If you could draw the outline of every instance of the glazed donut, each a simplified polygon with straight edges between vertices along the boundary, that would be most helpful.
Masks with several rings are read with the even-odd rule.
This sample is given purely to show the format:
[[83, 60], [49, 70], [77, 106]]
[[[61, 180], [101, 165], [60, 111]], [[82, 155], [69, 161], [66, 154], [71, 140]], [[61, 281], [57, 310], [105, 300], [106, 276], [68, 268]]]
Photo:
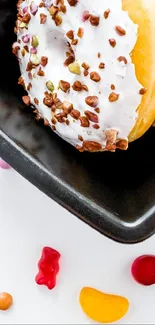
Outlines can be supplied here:
[[[150, 70], [154, 68], [151, 62], [149, 68], [150, 76], [148, 72], [143, 75], [141, 69], [144, 60], [146, 69], [146, 55], [153, 60], [152, 54], [155, 48], [151, 45], [150, 54], [148, 48], [140, 43], [144, 29], [142, 22], [147, 16], [146, 30], [152, 32], [151, 13], [142, 4], [142, 0], [64, 0], [19, 0], [17, 20], [15, 30], [17, 34], [17, 42], [13, 44], [13, 51], [18, 57], [21, 73], [18, 83], [23, 85], [28, 94], [22, 98], [26, 105], [31, 105], [36, 108], [35, 112], [38, 119], [43, 118], [45, 124], [51, 127], [57, 134], [77, 148], [81, 152], [85, 150], [92, 152], [105, 150], [114, 151], [118, 148], [124, 150], [128, 148], [128, 141], [133, 141], [144, 133], [153, 122], [155, 115], [153, 104], [153, 91], [154, 81]], [[155, 40], [150, 37], [146, 42], [148, 47]], [[135, 17], [135, 5], [139, 11], [139, 17]], [[144, 46], [144, 51], [140, 51], [140, 46]]]

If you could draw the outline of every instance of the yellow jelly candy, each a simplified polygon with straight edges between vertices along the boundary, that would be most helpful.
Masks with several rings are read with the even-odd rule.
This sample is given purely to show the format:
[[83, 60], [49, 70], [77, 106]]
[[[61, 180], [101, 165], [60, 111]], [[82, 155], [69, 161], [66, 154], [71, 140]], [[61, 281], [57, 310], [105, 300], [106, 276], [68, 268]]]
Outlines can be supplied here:
[[111, 323], [116, 321], [122, 318], [127, 312], [129, 307], [129, 303], [127, 299], [123, 297], [115, 295], [105, 294], [95, 289], [87, 287], [85, 287], [81, 290], [79, 299], [81, 307], [88, 317], [97, 322], [102, 323]]

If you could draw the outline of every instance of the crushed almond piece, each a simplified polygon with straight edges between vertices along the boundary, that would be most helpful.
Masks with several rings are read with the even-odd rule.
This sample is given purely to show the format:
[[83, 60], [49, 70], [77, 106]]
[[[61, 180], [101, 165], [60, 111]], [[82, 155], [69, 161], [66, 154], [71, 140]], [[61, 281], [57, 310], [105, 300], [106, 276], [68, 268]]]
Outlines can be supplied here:
[[99, 142], [91, 141], [84, 141], [83, 143], [83, 147], [86, 151], [91, 152], [97, 152], [102, 150], [102, 148], [101, 144], [97, 143]]
[[104, 18], [107, 19], [108, 18], [110, 13], [110, 9], [107, 9], [104, 13]]
[[94, 113], [90, 111], [86, 111], [84, 112], [87, 117], [91, 122], [98, 123], [98, 116]]
[[78, 136], [79, 141], [82, 141], [83, 143], [83, 137], [79, 135]]
[[120, 58], [119, 56], [117, 60], [120, 62], [124, 62], [125, 66], [128, 62], [127, 60], [124, 56], [120, 56]]
[[115, 29], [117, 33], [121, 36], [125, 36], [126, 35], [126, 31], [120, 26], [116, 26]]
[[48, 62], [48, 58], [46, 56], [42, 56], [41, 59], [41, 61], [40, 62], [43, 67], [45, 67], [46, 66]]
[[67, 0], [70, 6], [75, 6], [78, 2], [78, 0]]
[[67, 37], [71, 40], [75, 39], [74, 38], [74, 34], [73, 30], [69, 30], [66, 34]]
[[101, 69], [104, 69], [105, 67], [105, 63], [101, 62], [99, 65], [100, 70]]
[[117, 149], [126, 150], [128, 149], [128, 140], [124, 139], [118, 139], [117, 143], [116, 144]]
[[99, 16], [91, 15], [90, 16], [90, 22], [92, 26], [98, 26], [100, 22], [100, 17]]
[[88, 92], [89, 88], [88, 90], [88, 86], [83, 84], [82, 87], [82, 89]]
[[82, 91], [83, 87], [82, 83], [79, 81], [75, 81], [72, 87], [74, 89], [72, 90], [78, 91]]
[[46, 74], [44, 72], [40, 67], [37, 73], [38, 76], [42, 77]]
[[27, 24], [27, 22], [28, 24], [31, 19], [31, 17], [30, 13], [26, 13], [22, 18], [22, 22]]
[[78, 30], [77, 36], [80, 38], [82, 38], [84, 34], [84, 29], [80, 27]]
[[45, 23], [47, 19], [47, 15], [43, 14], [42, 12], [40, 15], [40, 24], [44, 24]]
[[72, 39], [71, 45], [77, 45], [78, 43], [78, 39], [74, 39], [73, 41]]
[[65, 101], [64, 101], [62, 105], [62, 108], [65, 114], [66, 112], [67, 116], [73, 109], [73, 104], [69, 102]]
[[111, 84], [111, 89], [114, 90], [115, 90], [115, 85], [113, 84]]
[[42, 1], [39, 5], [39, 8], [41, 8], [45, 7], [45, 3], [43, 2]]
[[94, 123], [93, 128], [97, 130], [98, 129], [101, 127], [97, 124], [95, 124]]
[[23, 96], [22, 99], [25, 105], [28, 106], [30, 105], [30, 97], [28, 96]]
[[90, 75], [90, 79], [96, 82], [99, 82], [101, 79], [100, 75], [96, 72], [91, 72]]
[[90, 67], [89, 64], [88, 65], [85, 61], [84, 63], [83, 61], [82, 66], [85, 70], [89, 70]]
[[67, 92], [70, 90], [70, 83], [66, 81], [60, 80], [59, 85], [59, 87], [62, 91]]
[[76, 145], [76, 149], [80, 152], [84, 152], [84, 149], [82, 145], [81, 147], [78, 145]]
[[147, 89], [145, 88], [141, 88], [139, 92], [140, 95], [144, 95], [146, 93]]
[[118, 100], [120, 95], [113, 92], [109, 95], [109, 100], [110, 102], [114, 102]]
[[88, 70], [84, 70], [83, 74], [84, 74], [85, 77], [89, 75], [89, 74]]
[[39, 104], [39, 100], [36, 98], [34, 98], [34, 102], [37, 106]]
[[73, 118], [77, 120], [80, 118], [80, 112], [77, 110], [73, 109], [70, 114], [72, 117]]
[[99, 51], [97, 56], [98, 56], [99, 59], [101, 57], [101, 53]]
[[112, 47], [115, 47], [116, 45], [116, 40], [114, 39], [109, 39], [109, 42]]
[[75, 57], [73, 55], [69, 55], [65, 61], [64, 64], [65, 66], [69, 66], [71, 64], [75, 61]]
[[98, 104], [98, 97], [96, 96], [88, 96], [85, 100], [86, 104], [90, 106], [90, 107], [94, 107], [95, 108]]
[[84, 127], [89, 127], [90, 123], [87, 117], [85, 116], [83, 116], [79, 118], [81, 123], [81, 126]]
[[100, 108], [98, 107], [94, 109], [96, 110], [95, 111], [98, 113], [100, 113]]

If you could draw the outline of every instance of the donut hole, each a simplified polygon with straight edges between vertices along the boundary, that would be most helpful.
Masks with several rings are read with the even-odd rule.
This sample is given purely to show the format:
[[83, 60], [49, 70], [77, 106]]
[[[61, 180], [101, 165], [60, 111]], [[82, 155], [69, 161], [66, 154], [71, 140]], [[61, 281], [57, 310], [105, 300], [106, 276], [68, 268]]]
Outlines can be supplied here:
[[52, 30], [48, 33], [47, 34], [47, 42], [48, 46], [49, 54], [50, 57], [53, 62], [51, 63], [54, 64], [56, 66], [62, 66], [62, 62], [63, 64], [66, 58], [66, 52], [71, 52], [72, 49], [71, 49], [70, 45], [65, 38], [63, 32], [56, 30]]

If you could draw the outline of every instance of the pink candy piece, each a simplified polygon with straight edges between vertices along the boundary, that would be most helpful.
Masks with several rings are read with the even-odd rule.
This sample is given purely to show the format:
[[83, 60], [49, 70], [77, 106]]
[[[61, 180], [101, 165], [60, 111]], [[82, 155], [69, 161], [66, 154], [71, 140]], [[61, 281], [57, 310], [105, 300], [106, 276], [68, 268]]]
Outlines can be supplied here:
[[30, 49], [30, 53], [32, 54], [36, 54], [37, 53], [37, 49], [33, 47]]
[[133, 263], [131, 268], [131, 272], [133, 276], [133, 277], [136, 281], [137, 282], [143, 285], [148, 286], [155, 284], [155, 255], [145, 255], [138, 257]]
[[9, 169], [10, 167], [7, 163], [0, 158], [0, 168], [5, 169]]
[[28, 43], [30, 40], [30, 36], [29, 35], [26, 35], [22, 36], [22, 39], [24, 43]]

